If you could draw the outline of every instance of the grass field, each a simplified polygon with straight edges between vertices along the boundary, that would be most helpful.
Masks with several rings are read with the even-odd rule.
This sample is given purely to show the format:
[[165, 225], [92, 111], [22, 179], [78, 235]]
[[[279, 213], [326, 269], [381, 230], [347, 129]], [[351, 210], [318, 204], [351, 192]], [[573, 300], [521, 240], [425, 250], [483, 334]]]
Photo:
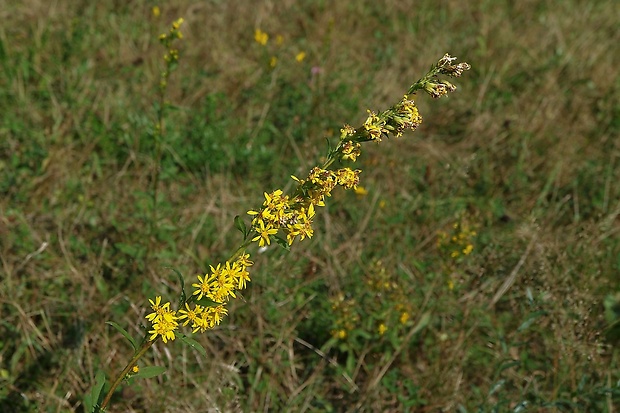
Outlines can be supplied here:
[[[84, 412], [82, 396], [93, 386], [98, 369], [113, 377], [126, 365], [133, 351], [121, 334], [104, 322], [113, 320], [135, 336], [144, 336], [150, 298], [159, 295], [175, 303], [181, 291], [176, 269], [190, 282], [230, 256], [242, 239], [232, 220], [261, 204], [264, 191], [293, 188], [290, 175], [303, 176], [325, 156], [326, 138], [337, 139], [344, 124], [360, 125], [370, 110], [381, 111], [391, 105], [447, 51], [473, 67], [454, 82], [459, 90], [437, 101], [421, 93], [415, 97], [424, 121], [415, 133], [365, 146], [354, 167], [360, 168], [363, 191], [337, 191], [317, 213], [314, 238], [294, 245], [290, 253], [276, 246], [253, 252], [252, 281], [218, 328], [195, 337], [207, 350], [207, 358], [178, 341], [154, 344], [139, 366], [166, 366], [163, 376], [126, 383], [115, 395], [109, 412], [619, 412], [620, 408], [620, 58], [620, 9], [614, 1], [426, 1], [167, 1], [26, 1], [3, 4], [0, 36], [0, 412]], [[160, 158], [153, 138], [163, 52], [157, 39], [179, 16], [184, 18], [178, 68], [170, 76]], [[160, 169], [155, 216], [151, 188], [156, 167]], [[264, 45], [255, 40], [256, 28], [270, 36]]]

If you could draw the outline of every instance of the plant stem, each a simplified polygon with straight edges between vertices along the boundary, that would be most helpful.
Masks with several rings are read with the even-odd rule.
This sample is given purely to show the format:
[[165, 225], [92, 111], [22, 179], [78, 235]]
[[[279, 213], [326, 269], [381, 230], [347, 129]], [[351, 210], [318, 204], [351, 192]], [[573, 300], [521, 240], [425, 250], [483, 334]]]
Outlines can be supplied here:
[[142, 345], [136, 352], [132, 358], [118, 376], [112, 384], [108, 392], [102, 402], [100, 407], [100, 411], [104, 411], [104, 410], [110, 401], [113, 394], [116, 389], [131, 370], [135, 366], [137, 362], [156, 341], [159, 337], [154, 340], [148, 340], [142, 344]]

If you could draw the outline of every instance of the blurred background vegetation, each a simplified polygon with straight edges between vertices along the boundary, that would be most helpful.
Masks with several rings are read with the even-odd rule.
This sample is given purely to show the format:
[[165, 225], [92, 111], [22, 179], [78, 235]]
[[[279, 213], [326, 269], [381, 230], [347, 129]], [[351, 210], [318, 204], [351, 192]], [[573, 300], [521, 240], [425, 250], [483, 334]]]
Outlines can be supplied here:
[[[295, 245], [290, 253], [274, 247], [254, 256], [252, 283], [219, 328], [197, 338], [208, 351], [207, 359], [178, 342], [156, 345], [143, 362], [168, 367], [164, 376], [125, 385], [109, 412], [343, 411], [378, 412], [496, 411], [611, 412], [620, 405], [619, 343], [620, 339], [620, 152], [619, 9], [615, 1], [429, 1], [167, 1], [28, 1], [2, 4], [0, 34], [0, 402], [0, 412], [82, 412], [81, 396], [93, 383], [98, 368], [114, 376], [130, 358], [131, 346], [104, 321], [112, 320], [141, 336], [149, 298], [159, 294], [175, 302], [180, 287], [172, 267], [190, 279], [228, 257], [241, 240], [232, 219], [261, 204], [263, 192], [293, 185], [289, 175], [304, 176], [325, 154], [325, 137], [336, 138], [344, 122], [356, 126], [365, 119], [366, 109], [383, 110], [400, 99], [407, 88], [447, 51], [472, 65], [449, 98], [416, 97], [425, 121], [413, 135], [364, 147], [358, 163], [365, 193], [337, 192], [317, 215], [315, 238]], [[170, 81], [156, 231], [149, 233], [152, 203], [149, 187], [155, 162], [153, 139], [157, 88], [164, 51], [156, 40], [178, 16], [185, 19], [179, 66]], [[264, 46], [253, 39], [256, 28], [270, 35]]]

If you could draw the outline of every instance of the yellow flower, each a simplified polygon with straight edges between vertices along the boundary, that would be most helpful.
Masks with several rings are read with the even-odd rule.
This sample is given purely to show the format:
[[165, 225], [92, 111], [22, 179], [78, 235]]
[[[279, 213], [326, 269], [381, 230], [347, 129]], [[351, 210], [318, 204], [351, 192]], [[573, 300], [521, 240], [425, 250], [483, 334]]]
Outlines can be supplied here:
[[468, 255], [472, 252], [474, 247], [473, 246], [472, 244], [468, 244], [462, 251], [464, 255]]
[[277, 57], [273, 56], [270, 59], [270, 60], [269, 64], [271, 68], [275, 68], [276, 64], [277, 66], [277, 61], [278, 61]]
[[186, 302], [185, 304], [186, 310], [182, 309], [179, 310], [179, 313], [182, 315], [178, 317], [179, 320], [186, 319], [184, 323], [183, 322], [183, 326], [186, 326], [190, 321], [195, 324], [195, 320], [199, 317], [199, 315], [203, 310], [203, 309], [200, 305], [196, 304], [194, 309], [192, 310]]
[[332, 331], [332, 335], [337, 338], [341, 340], [345, 340], [343, 339], [347, 338], [347, 330], [346, 330], [342, 328], [339, 330]]
[[378, 331], [379, 335], [383, 336], [388, 329], [386, 325], [383, 323], [381, 323], [378, 328]]
[[410, 317], [409, 313], [405, 311], [403, 311], [399, 319], [400, 323], [402, 324], [406, 324]]
[[196, 289], [192, 295], [198, 295], [198, 301], [204, 296], [208, 296], [212, 293], [212, 289], [211, 285], [215, 278], [216, 277], [204, 275], [204, 279], [202, 276], [198, 275], [197, 277], [200, 282], [192, 284], [192, 287], [195, 287]]
[[365, 196], [368, 194], [368, 190], [366, 190], [363, 186], [359, 186], [355, 188], [354, 192], [359, 196]]
[[157, 18], [158, 17], [160, 16], [161, 12], [160, 13], [160, 8], [157, 6], [153, 6], [152, 8], [152, 12], [153, 16]]
[[157, 296], [155, 301], [148, 299], [154, 312], [147, 315], [145, 318], [150, 321], [153, 322], [163, 316], [166, 312], [170, 311], [169, 309], [170, 303], [168, 302], [162, 305], [161, 304], [161, 296]]
[[296, 54], [295, 58], [297, 62], [301, 62], [305, 59], [306, 55], [306, 53], [302, 51]]
[[254, 34], [254, 38], [256, 42], [263, 46], [267, 44], [269, 37], [269, 35], [261, 30], [260, 29], [256, 29]]
[[139, 372], [139, 367], [140, 366], [136, 365], [132, 367], [132, 372], [135, 374]]
[[264, 222], [260, 221], [258, 227], [254, 228], [258, 235], [251, 240], [254, 241], [259, 241], [259, 247], [266, 245], [264, 244], [270, 245], [270, 235], [277, 234], [277, 229], [273, 228], [266, 228]]
[[174, 311], [168, 311], [160, 317], [156, 318], [153, 325], [153, 329], [148, 332], [152, 334], [149, 339], [152, 341], [156, 339], [158, 335], [161, 336], [165, 344], [169, 340], [175, 340], [175, 335], [174, 331], [176, 330], [178, 325], [176, 316]]

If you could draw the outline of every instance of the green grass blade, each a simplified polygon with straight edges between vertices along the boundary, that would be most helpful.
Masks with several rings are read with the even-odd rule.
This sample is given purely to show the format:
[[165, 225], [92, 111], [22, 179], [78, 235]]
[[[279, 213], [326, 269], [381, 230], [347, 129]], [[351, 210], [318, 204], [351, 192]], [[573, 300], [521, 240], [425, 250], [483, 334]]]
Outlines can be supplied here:
[[113, 327], [119, 331], [131, 344], [134, 350], [137, 350], [139, 346], [138, 345], [134, 338], [124, 329], [118, 324], [112, 321], [108, 321], [105, 323]]

